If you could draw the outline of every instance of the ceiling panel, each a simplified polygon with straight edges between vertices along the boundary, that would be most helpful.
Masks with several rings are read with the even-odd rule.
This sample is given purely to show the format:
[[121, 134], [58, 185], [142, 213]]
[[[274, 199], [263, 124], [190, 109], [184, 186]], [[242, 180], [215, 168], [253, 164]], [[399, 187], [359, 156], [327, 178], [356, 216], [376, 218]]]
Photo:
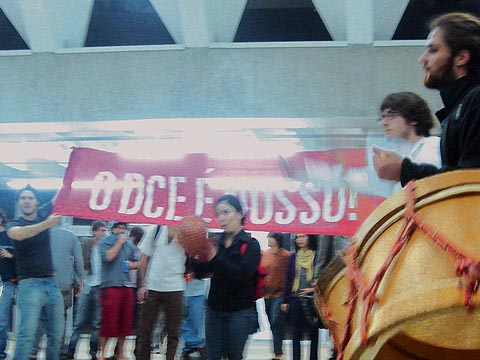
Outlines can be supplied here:
[[[5, 35], [0, 42], [0, 50], [27, 49], [29, 45], [34, 52], [55, 51], [62, 48], [180, 44], [189, 47], [209, 47], [211, 43], [242, 42], [327, 41], [333, 40], [362, 44], [377, 40], [413, 40], [426, 38], [425, 22], [434, 15], [451, 11], [467, 11], [480, 14], [480, 3], [475, 0], [430, 0], [426, 1], [406, 0], [367, 0], [360, 2], [349, 0], [330, 1], [326, 0], [155, 0], [35, 0], [0, 0], [0, 31]], [[358, 31], [346, 31], [352, 28], [366, 29], [359, 36]]]

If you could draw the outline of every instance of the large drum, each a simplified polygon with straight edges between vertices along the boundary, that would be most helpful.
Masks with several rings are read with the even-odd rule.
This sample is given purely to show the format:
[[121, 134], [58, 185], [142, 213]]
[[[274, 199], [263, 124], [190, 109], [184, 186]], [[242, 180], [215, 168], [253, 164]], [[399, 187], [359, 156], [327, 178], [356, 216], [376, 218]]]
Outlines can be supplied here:
[[338, 259], [331, 263], [322, 274], [316, 288], [316, 304], [335, 341], [339, 354], [339, 359], [386, 360], [422, 359], [427, 360], [480, 360], [480, 296], [477, 290], [480, 278], [480, 170], [463, 170], [450, 172], [416, 181], [383, 202], [365, 221], [352, 239], [352, 244], [342, 262]]

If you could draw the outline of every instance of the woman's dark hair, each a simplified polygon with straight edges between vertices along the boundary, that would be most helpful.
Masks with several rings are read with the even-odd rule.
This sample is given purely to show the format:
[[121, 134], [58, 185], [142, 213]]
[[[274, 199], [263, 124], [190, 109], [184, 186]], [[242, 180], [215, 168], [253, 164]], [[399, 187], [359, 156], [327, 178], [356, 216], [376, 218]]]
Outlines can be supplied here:
[[[307, 247], [311, 250], [316, 251], [317, 249], [318, 239], [318, 235], [316, 235], [308, 234], [308, 243]], [[295, 251], [296, 251], [300, 250], [295, 241]]]
[[283, 234], [278, 232], [269, 232], [267, 236], [267, 238], [272, 238], [276, 240], [279, 248], [283, 246]]
[[216, 208], [218, 204], [222, 202], [226, 202], [230, 205], [235, 208], [236, 211], [241, 213], [243, 215], [241, 220], [241, 224], [244, 225], [245, 221], [245, 214], [243, 213], [243, 209], [241, 204], [238, 198], [232, 195], [227, 194], [222, 196], [215, 201], [214, 207]]

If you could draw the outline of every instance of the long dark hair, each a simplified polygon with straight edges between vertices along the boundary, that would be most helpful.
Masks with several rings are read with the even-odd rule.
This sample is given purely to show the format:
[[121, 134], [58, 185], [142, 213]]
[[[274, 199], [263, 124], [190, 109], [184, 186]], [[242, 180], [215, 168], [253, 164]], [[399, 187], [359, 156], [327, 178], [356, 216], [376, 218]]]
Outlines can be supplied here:
[[277, 245], [280, 249], [283, 245], [283, 234], [278, 232], [269, 232], [267, 236], [267, 238], [272, 238], [276, 240], [277, 244]]
[[[318, 235], [316, 235], [308, 234], [308, 243], [307, 245], [308, 249], [315, 251], [317, 250], [318, 239]], [[295, 242], [295, 250], [296, 252], [300, 249]]]

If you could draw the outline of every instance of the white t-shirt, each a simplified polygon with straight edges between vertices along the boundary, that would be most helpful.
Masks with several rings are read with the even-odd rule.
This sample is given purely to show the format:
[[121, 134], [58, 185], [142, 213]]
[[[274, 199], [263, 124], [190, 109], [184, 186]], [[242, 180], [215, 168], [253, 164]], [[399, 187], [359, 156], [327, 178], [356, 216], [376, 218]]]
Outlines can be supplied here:
[[421, 138], [416, 142], [415, 142], [407, 155], [407, 157], [416, 163], [426, 163], [434, 165], [440, 168], [441, 166], [440, 142], [440, 138], [436, 136], [430, 136]]
[[[440, 143], [440, 138], [436, 136], [430, 136], [426, 137], [420, 138], [417, 142], [413, 143], [411, 147], [405, 157], [409, 158], [411, 160], [416, 163], [427, 163], [435, 166], [439, 168], [443, 165], [441, 164]], [[394, 189], [394, 193], [402, 189], [400, 182], [396, 182]]]
[[150, 290], [165, 292], [178, 291], [183, 291], [185, 287], [184, 277], [186, 256], [183, 248], [178, 243], [176, 238], [170, 243], [168, 243], [168, 226], [162, 226], [155, 239], [155, 233], [158, 226], [152, 225], [147, 228], [143, 237], [138, 247], [141, 252], [150, 258], [146, 274], [146, 287]]
[[367, 138], [366, 167], [350, 168], [344, 178], [351, 188], [359, 193], [364, 194], [377, 196], [388, 197], [402, 188], [400, 182], [385, 180], [378, 177], [374, 168], [373, 161], [373, 147], [398, 153], [400, 156], [409, 158], [416, 163], [426, 163], [441, 167], [440, 142], [440, 138], [436, 136], [423, 137], [413, 144], [401, 138], [388, 136], [382, 137], [369, 136]]
[[91, 258], [90, 258], [92, 270], [92, 274], [86, 275], [84, 281], [84, 285], [82, 289], [83, 293], [89, 294], [91, 287], [97, 286], [101, 286], [101, 268], [102, 262], [101, 257], [100, 250], [98, 245], [92, 245], [91, 254]]

